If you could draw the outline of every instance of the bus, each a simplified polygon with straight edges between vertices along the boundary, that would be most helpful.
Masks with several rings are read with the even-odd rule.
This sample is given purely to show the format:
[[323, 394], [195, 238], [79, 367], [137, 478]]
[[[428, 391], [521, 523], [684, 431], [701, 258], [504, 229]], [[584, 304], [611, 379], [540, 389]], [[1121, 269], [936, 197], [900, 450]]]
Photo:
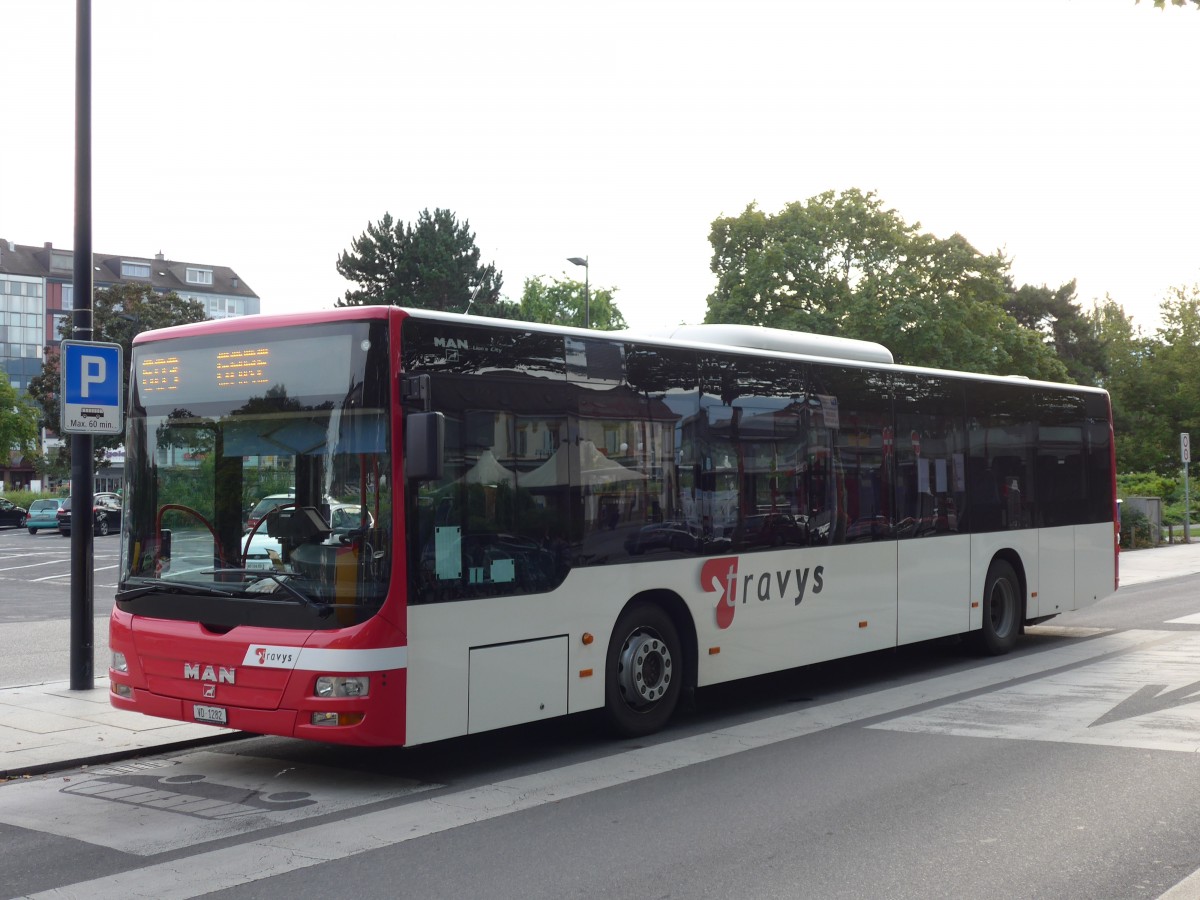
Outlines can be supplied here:
[[415, 745], [569, 714], [598, 711], [623, 735], [648, 735], [666, 724], [682, 697], [699, 688], [887, 648], [964, 634], [985, 655], [1010, 651], [1024, 628], [1110, 595], [1118, 586], [1114, 443], [1108, 395], [1095, 388], [897, 365], [881, 345], [744, 326], [694, 326], [647, 337], [371, 305], [301, 314], [224, 319], [142, 333], [133, 344], [119, 584], [110, 624], [110, 699], [117, 708], [252, 732], [355, 745]]

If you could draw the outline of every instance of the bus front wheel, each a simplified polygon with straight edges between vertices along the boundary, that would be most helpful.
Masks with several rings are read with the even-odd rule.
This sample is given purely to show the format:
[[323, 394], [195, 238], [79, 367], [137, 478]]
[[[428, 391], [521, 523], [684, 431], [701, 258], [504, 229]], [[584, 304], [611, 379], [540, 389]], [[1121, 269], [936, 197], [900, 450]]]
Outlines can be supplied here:
[[982, 629], [979, 635], [980, 649], [991, 655], [1000, 655], [1008, 652], [1014, 647], [1020, 631], [1022, 610], [1020, 580], [1012, 566], [1004, 560], [998, 559], [992, 562], [986, 578], [983, 601]]
[[683, 673], [682, 653], [678, 633], [671, 619], [661, 607], [650, 603], [636, 603], [619, 617], [609, 645], [606, 662], [606, 713], [614, 730], [625, 737], [636, 737], [651, 734], [664, 726], [674, 711], [681, 693]]

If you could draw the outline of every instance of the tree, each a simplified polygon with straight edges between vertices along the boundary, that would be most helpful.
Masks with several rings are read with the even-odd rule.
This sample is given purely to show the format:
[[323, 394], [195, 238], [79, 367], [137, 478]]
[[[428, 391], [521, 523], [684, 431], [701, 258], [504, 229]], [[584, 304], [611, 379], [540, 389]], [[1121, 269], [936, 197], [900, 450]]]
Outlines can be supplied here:
[[1145, 379], [1138, 387], [1140, 392], [1123, 398], [1123, 406], [1129, 414], [1138, 437], [1129, 434], [1131, 448], [1140, 451], [1134, 458], [1140, 467], [1165, 474], [1179, 470], [1178, 434], [1200, 427], [1200, 388], [1196, 383], [1196, 373], [1200, 368], [1200, 284], [1190, 288], [1174, 287], [1160, 306], [1162, 324], [1144, 361]]
[[526, 321], [580, 327], [585, 327], [589, 307], [592, 329], [603, 331], [625, 329], [627, 325], [613, 298], [616, 289], [593, 288], [585, 295], [586, 283], [567, 278], [551, 278], [548, 283], [545, 278], [530, 278], [525, 281], [519, 308], [519, 318]]
[[714, 252], [711, 267], [718, 279], [717, 290], [708, 298], [709, 308], [706, 321], [763, 325], [832, 334], [840, 332], [846, 303], [863, 281], [883, 275], [918, 233], [907, 225], [874, 194], [851, 190], [837, 197], [831, 190], [802, 203], [789, 203], [776, 217], [763, 213], [752, 202], [739, 217], [717, 219], [709, 233]]
[[39, 430], [38, 426], [39, 418], [38, 411], [27, 398], [19, 395], [17, 391], [11, 384], [4, 370], [0, 367], [0, 450], [3, 454], [6, 462], [11, 454], [15, 452], [24, 457], [32, 456], [37, 451]]
[[901, 363], [1064, 380], [1067, 371], [1036, 333], [1022, 327], [1003, 307], [1010, 292], [1007, 261], [1002, 256], [981, 254], [959, 234], [942, 240], [907, 222], [873, 193], [851, 189], [839, 195], [829, 191], [803, 202], [791, 203], [775, 216], [764, 214], [752, 203], [740, 216], [715, 220], [710, 236], [717, 287], [709, 298], [706, 321], [753, 324], [877, 341], [887, 345]]
[[1155, 340], [1144, 335], [1118, 303], [1108, 296], [1103, 303], [1097, 303], [1088, 316], [1104, 349], [1106, 372], [1099, 384], [1110, 392], [1119, 471], [1158, 471], [1163, 463], [1163, 442], [1170, 429], [1161, 424], [1163, 411], [1158, 408], [1160, 394], [1154, 369], [1156, 352], [1160, 346]]
[[[142, 284], [121, 284], [95, 292], [93, 299], [93, 341], [121, 344], [123, 355], [122, 396], [127, 397], [132, 354], [132, 339], [143, 331], [202, 321], [207, 318], [205, 306], [201, 301], [185, 299], [173, 292], [163, 295]], [[59, 388], [61, 382], [58, 353], [47, 352], [44, 357], [42, 373], [30, 380], [29, 395], [41, 409], [41, 425], [56, 432], [60, 426]], [[105, 451], [121, 446], [122, 436], [95, 437], [93, 445], [96, 465], [102, 463]], [[74, 333], [73, 322], [69, 317], [63, 324], [59, 337], [70, 340]], [[70, 443], [66, 443], [68, 460]]]
[[1175, 286], [1160, 306], [1161, 325], [1152, 336], [1146, 336], [1111, 298], [1096, 306], [1089, 316], [1104, 347], [1107, 371], [1101, 383], [1111, 397], [1119, 470], [1123, 472], [1154, 472], [1165, 476], [1177, 473], [1181, 466], [1178, 434], [1200, 430], [1200, 388], [1194, 375], [1200, 365], [1200, 284], [1188, 288]]
[[377, 223], [368, 224], [366, 232], [353, 240], [350, 250], [340, 254], [336, 264], [338, 273], [358, 286], [347, 291], [337, 306], [396, 305], [452, 312], [466, 312], [469, 304], [471, 313], [511, 318], [516, 311], [500, 299], [502, 277], [493, 264], [480, 266], [480, 253], [467, 221], [459, 223], [452, 212], [439, 208], [430, 213], [428, 209], [421, 211], [415, 224], [394, 221], [389, 212]]
[[1098, 385], [1107, 370], [1106, 354], [1094, 320], [1085, 315], [1076, 301], [1076, 282], [1072, 280], [1056, 289], [1026, 285], [1012, 290], [1004, 305], [1007, 312], [1023, 327], [1039, 333], [1058, 359], [1063, 363], [1071, 380], [1079, 384]]

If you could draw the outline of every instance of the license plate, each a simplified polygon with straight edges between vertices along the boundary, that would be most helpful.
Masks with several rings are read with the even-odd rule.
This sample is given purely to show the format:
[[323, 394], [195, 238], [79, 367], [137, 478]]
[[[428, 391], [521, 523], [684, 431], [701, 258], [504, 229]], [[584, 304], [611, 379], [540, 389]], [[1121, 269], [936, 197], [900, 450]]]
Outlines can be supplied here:
[[227, 724], [227, 712], [225, 708], [195, 704], [193, 707], [194, 719], [199, 722], [224, 725]]

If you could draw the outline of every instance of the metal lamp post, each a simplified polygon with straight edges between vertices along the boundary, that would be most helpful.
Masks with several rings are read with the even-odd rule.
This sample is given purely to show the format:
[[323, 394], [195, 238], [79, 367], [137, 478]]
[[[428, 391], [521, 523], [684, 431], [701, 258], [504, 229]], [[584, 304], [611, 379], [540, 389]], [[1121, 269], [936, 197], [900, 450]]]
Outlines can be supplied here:
[[585, 327], [590, 329], [590, 313], [589, 268], [589, 258], [572, 257], [567, 260], [578, 266], [584, 267], [585, 271]]
[[[75, 127], [73, 288], [74, 292], [73, 337], [80, 341], [91, 341], [93, 336], [92, 172], [91, 35], [91, 0], [76, 0], [75, 93]], [[70, 436], [72, 462], [70, 495], [76, 526], [71, 533], [70, 548], [71, 571], [70, 588], [71, 615], [70, 634], [70, 690], [94, 690], [94, 552], [92, 528], [87, 527], [93, 506], [94, 475], [93, 436], [76, 433]]]

